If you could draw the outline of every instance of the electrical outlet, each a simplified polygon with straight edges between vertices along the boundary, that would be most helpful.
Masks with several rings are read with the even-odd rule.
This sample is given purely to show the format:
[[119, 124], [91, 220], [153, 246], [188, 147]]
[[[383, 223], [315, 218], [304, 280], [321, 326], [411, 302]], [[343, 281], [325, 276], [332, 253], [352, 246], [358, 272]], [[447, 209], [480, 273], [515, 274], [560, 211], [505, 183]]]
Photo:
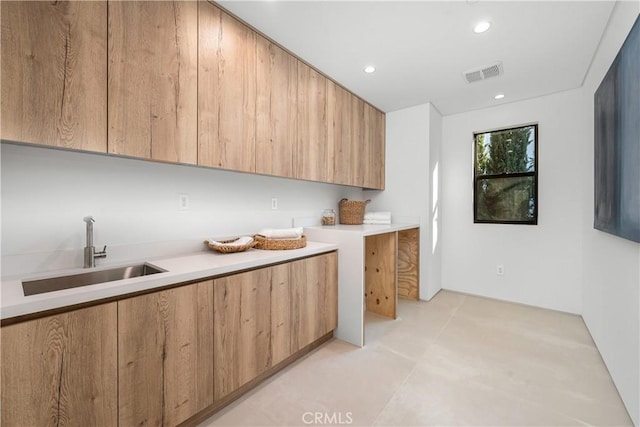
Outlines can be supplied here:
[[499, 276], [503, 276], [504, 274], [504, 266], [502, 265], [497, 265], [496, 270], [496, 274]]
[[277, 210], [278, 208], [278, 202], [277, 198], [272, 198], [271, 201], [271, 209], [273, 210]]
[[178, 201], [178, 207], [180, 211], [185, 211], [189, 209], [189, 198], [188, 194], [179, 194]]

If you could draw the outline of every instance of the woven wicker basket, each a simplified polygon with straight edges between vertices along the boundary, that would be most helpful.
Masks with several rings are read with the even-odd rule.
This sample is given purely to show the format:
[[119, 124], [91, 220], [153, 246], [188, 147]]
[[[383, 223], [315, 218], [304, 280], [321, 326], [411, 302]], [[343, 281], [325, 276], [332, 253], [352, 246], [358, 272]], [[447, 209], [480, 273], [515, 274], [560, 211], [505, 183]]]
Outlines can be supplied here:
[[254, 235], [253, 238], [256, 243], [255, 248], [265, 250], [285, 250], [298, 249], [306, 247], [307, 243], [307, 239], [305, 235], [303, 235], [298, 239], [269, 239], [264, 236], [260, 235]]
[[220, 245], [213, 244], [206, 240], [203, 242], [211, 249], [223, 253], [228, 253], [241, 252], [253, 247], [257, 245], [257, 241], [255, 239], [247, 244], [241, 245], [226, 245], [234, 242], [239, 238], [229, 240], [219, 241]]
[[339, 220], [341, 224], [356, 225], [363, 224], [365, 209], [370, 200], [362, 201], [351, 201], [347, 199], [342, 199], [339, 204]]

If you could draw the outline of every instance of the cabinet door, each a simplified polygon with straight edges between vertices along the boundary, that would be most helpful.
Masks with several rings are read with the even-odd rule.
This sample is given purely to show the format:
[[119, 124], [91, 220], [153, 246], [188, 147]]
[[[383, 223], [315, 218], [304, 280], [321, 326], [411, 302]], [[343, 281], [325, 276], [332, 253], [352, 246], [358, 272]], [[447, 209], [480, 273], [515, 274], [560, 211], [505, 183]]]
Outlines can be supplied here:
[[270, 332], [271, 324], [270, 307], [271, 277], [269, 269], [262, 269], [214, 280], [214, 304], [215, 308], [214, 331], [214, 399], [219, 400], [248, 382], [270, 367]]
[[257, 173], [288, 177], [294, 177], [294, 155], [296, 139], [297, 67], [297, 59], [263, 37], [257, 36], [257, 79], [256, 146], [255, 160]]
[[108, 104], [109, 136], [108, 151], [112, 153], [165, 161], [197, 164], [197, 25], [198, 3], [191, 1], [146, 2], [116, 1], [109, 3], [109, 88]]
[[331, 182], [339, 184], [362, 187], [364, 183], [363, 165], [365, 152], [364, 147], [364, 101], [332, 82], [329, 82], [327, 99], [328, 107], [328, 139], [333, 165]]
[[365, 182], [365, 166], [369, 159], [369, 151], [365, 139], [365, 105], [364, 101], [350, 93], [351, 112], [349, 146], [351, 163], [349, 169], [349, 173], [347, 176], [348, 184], [354, 186], [363, 187]]
[[115, 302], [2, 327], [1, 333], [2, 355], [2, 426], [56, 426], [61, 425], [94, 426], [112, 426], [117, 424], [117, 309]]
[[291, 339], [292, 353], [299, 350], [333, 330], [337, 327], [337, 253], [332, 253], [296, 261], [291, 263], [291, 279], [292, 335]]
[[303, 63], [298, 63], [297, 140], [295, 162], [296, 170], [295, 177], [299, 179], [328, 182], [332, 181], [333, 175], [333, 147], [327, 139], [329, 128], [327, 113], [327, 94], [328, 80], [322, 75]]
[[106, 152], [107, 130], [107, 115], [106, 110], [107, 88], [106, 58], [107, 46], [106, 34], [107, 10], [106, 2], [71, 2], [65, 1], [47, 2], [1, 1], [1, 95], [2, 139], [77, 149]]
[[271, 313], [271, 366], [276, 365], [288, 357], [292, 354], [291, 343], [292, 326], [291, 309], [291, 295], [290, 272], [289, 264], [282, 264], [270, 268], [271, 280], [271, 299], [270, 303]]
[[256, 34], [250, 29], [216, 7], [206, 2], [201, 2], [199, 6], [198, 83], [198, 164], [202, 165], [255, 173], [256, 99]]
[[161, 426], [176, 425], [213, 403], [213, 285], [212, 280], [118, 301], [118, 312], [119, 426], [146, 425]]
[[385, 185], [385, 114], [368, 104], [364, 104], [364, 146], [362, 151], [363, 155], [363, 169], [364, 181], [363, 186], [367, 188], [383, 190]]

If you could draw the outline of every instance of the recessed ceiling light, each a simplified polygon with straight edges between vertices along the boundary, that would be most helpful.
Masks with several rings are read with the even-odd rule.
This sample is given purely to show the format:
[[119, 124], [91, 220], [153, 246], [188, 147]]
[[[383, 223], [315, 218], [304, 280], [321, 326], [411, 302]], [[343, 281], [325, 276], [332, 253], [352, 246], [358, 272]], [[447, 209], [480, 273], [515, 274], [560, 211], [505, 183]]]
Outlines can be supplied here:
[[368, 66], [364, 68], [364, 72], [367, 73], [372, 73], [376, 71], [376, 68], [372, 66]]
[[481, 33], [485, 32], [490, 28], [491, 24], [490, 22], [486, 21], [481, 21], [477, 23], [473, 30], [476, 33]]
[[504, 94], [500, 93], [501, 94], [496, 94], [494, 97], [496, 100], [504, 98], [505, 96]]

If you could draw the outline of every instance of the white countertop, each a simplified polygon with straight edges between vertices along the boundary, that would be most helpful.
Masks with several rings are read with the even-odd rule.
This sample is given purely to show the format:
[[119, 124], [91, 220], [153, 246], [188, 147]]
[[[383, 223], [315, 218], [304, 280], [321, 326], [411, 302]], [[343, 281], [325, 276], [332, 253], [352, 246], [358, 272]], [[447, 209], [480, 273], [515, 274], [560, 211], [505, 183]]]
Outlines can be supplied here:
[[62, 276], [87, 272], [89, 270], [80, 268], [69, 270], [30, 275], [22, 277], [3, 278], [0, 283], [1, 289], [0, 318], [5, 319], [78, 304], [120, 296], [179, 283], [203, 279], [267, 265], [337, 250], [338, 245], [308, 241], [306, 248], [280, 251], [251, 249], [244, 252], [225, 254], [211, 251], [198, 253], [191, 255], [158, 259], [133, 260], [125, 264], [119, 264], [99, 266], [95, 270], [109, 269], [120, 266], [147, 262], [168, 271], [167, 272], [98, 284], [27, 296], [23, 294], [22, 281]]
[[359, 234], [363, 236], [367, 236], [411, 229], [418, 228], [421, 226], [416, 223], [395, 223], [393, 224], [388, 224], [382, 225], [374, 224], [350, 225], [338, 224], [330, 226], [317, 226], [305, 227], [305, 229], [328, 231], [350, 232]]

